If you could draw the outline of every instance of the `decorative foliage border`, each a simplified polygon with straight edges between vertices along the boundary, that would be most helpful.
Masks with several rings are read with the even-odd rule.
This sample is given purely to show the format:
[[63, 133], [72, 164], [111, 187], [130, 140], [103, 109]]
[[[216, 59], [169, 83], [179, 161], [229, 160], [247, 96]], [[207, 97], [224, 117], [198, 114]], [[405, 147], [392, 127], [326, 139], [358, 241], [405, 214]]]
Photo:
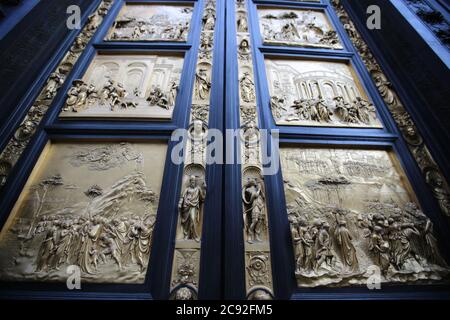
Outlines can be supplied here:
[[367, 68], [380, 94], [383, 98], [400, 130], [409, 148], [434, 196], [438, 202], [443, 215], [450, 220], [450, 189], [449, 185], [425, 143], [413, 120], [402, 103], [395, 89], [389, 81], [367, 45], [351, 20], [343, 6], [341, 0], [330, 0], [333, 5], [340, 20]]

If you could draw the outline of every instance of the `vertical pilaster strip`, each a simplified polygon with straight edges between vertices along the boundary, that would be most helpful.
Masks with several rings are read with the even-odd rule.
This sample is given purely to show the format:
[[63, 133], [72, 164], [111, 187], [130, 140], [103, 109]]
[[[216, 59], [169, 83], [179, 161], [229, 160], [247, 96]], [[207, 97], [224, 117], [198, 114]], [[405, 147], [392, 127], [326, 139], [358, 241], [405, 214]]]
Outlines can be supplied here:
[[242, 171], [242, 194], [244, 226], [246, 287], [248, 299], [257, 300], [271, 299], [273, 295], [273, 288], [268, 220], [262, 161], [261, 148], [261, 141], [262, 135], [259, 128], [259, 122], [256, 104], [256, 90], [254, 80], [253, 61], [250, 43], [249, 20], [246, 0], [235, 0], [235, 6], [238, 64], [239, 90], [240, 120], [240, 140]]
[[178, 206], [179, 213], [175, 243], [174, 259], [172, 265], [171, 299], [180, 300], [192, 300], [197, 299], [199, 282], [201, 244], [204, 202], [207, 195], [207, 187], [205, 179], [206, 169], [206, 147], [208, 131], [211, 91], [212, 68], [214, 45], [214, 34], [217, 17], [215, 0], [207, 0], [203, 9], [202, 26], [195, 77], [191, 111], [186, 143], [181, 197]]

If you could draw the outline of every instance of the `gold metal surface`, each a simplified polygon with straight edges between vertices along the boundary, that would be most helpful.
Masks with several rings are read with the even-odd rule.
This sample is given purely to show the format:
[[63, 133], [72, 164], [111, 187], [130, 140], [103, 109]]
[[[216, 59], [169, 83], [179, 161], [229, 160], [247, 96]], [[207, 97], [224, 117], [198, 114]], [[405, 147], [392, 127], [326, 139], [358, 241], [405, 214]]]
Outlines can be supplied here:
[[87, 71], [81, 80], [75, 80], [67, 96], [66, 103], [60, 116], [64, 119], [77, 118], [111, 118], [115, 119], [132, 118], [150, 118], [166, 120], [170, 119], [175, 105], [183, 64], [183, 58], [179, 56], [159, 55], [112, 55], [100, 54], [95, 57]]
[[189, 32], [193, 9], [192, 6], [169, 4], [171, 5], [153, 4], [128, 4], [124, 5], [105, 39], [109, 41], [169, 41], [186, 42]]
[[450, 270], [440, 255], [437, 240], [433, 234], [431, 222], [416, 204], [416, 200], [406, 177], [392, 153], [381, 150], [370, 150], [335, 148], [281, 147], [281, 159], [287, 207], [296, 257], [296, 275], [299, 287], [332, 286], [343, 286], [367, 284], [373, 275], [379, 276], [379, 282], [396, 283], [430, 282], [448, 279]]
[[0, 276], [2, 280], [65, 281], [68, 276], [66, 270], [69, 265], [77, 265], [81, 270], [81, 280], [87, 282], [116, 283], [143, 283], [146, 272], [150, 253], [153, 229], [157, 212], [167, 146], [162, 142], [141, 143], [89, 142], [58, 142], [48, 144], [42, 154], [0, 235]]
[[369, 127], [382, 128], [381, 124], [377, 117], [375, 106], [369, 100], [354, 70], [350, 65], [345, 63], [320, 60], [288, 59], [280, 59], [268, 58], [265, 60], [267, 77], [271, 99], [270, 103], [273, 116], [277, 124], [282, 125], [313, 126], [340, 127]]

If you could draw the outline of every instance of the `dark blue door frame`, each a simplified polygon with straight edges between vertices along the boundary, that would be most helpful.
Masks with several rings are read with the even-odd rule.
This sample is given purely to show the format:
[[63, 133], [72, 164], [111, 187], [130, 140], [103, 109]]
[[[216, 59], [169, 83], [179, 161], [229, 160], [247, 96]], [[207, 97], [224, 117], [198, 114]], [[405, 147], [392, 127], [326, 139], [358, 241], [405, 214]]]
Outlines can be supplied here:
[[[177, 217], [177, 204], [181, 189], [183, 166], [170, 162], [170, 154], [175, 142], [169, 140], [174, 129], [188, 127], [201, 24], [201, 11], [206, 0], [127, 1], [121, 0], [115, 3], [56, 97], [41, 125], [11, 174], [0, 201], [0, 226], [4, 225], [42, 150], [48, 141], [95, 140], [100, 139], [142, 141], [162, 140], [168, 142], [168, 150], [150, 260], [151, 264], [143, 285], [85, 284], [82, 291], [68, 291], [63, 283], [0, 283], [0, 298], [20, 297], [34, 299], [56, 298], [75, 299], [167, 299], [169, 295]], [[280, 129], [281, 144], [312, 145], [360, 146], [393, 151], [397, 156], [415, 191], [420, 197], [420, 204], [433, 221], [447, 258], [450, 252], [449, 226], [440, 214], [439, 209], [393, 120], [364, 65], [327, 0], [317, 3], [290, 1], [249, 0], [249, 20], [257, 96], [257, 106], [262, 129]], [[168, 52], [181, 54], [185, 58], [179, 92], [172, 121], [164, 122], [102, 121], [59, 121], [58, 116], [72, 82], [83, 74], [97, 52]], [[383, 129], [310, 128], [283, 126], [276, 126], [271, 115], [264, 62], [265, 57], [307, 57], [349, 62], [355, 69], [369, 95], [378, 108], [378, 115], [384, 125]], [[209, 187], [205, 210], [200, 268], [199, 299], [246, 299], [243, 227], [241, 196], [241, 167], [237, 164], [216, 164], [207, 166], [206, 179]], [[374, 292], [362, 287], [342, 288], [298, 289], [294, 273], [294, 257], [285, 201], [282, 172], [265, 178], [269, 217], [274, 293], [276, 299], [403, 299], [450, 298], [449, 286], [387, 286], [380, 291]], [[192, 28], [186, 44], [151, 43], [106, 43], [103, 39], [124, 2], [159, 2], [194, 3]], [[256, 7], [262, 4], [296, 8], [300, 7], [324, 10], [337, 30], [345, 48], [341, 51], [318, 49], [302, 49], [263, 45], [259, 30]], [[234, 129], [239, 128], [239, 97], [236, 40], [235, 0], [217, 0], [217, 25], [215, 36], [211, 103], [209, 128]], [[0, 142], [3, 147], [41, 87], [36, 84], [27, 95], [28, 99], [19, 106], [17, 114]], [[42, 85], [75, 37], [74, 32], [62, 46], [61, 54], [49, 63], [49, 68], [38, 82]], [[238, 163], [239, 149], [234, 142], [234, 163]]]

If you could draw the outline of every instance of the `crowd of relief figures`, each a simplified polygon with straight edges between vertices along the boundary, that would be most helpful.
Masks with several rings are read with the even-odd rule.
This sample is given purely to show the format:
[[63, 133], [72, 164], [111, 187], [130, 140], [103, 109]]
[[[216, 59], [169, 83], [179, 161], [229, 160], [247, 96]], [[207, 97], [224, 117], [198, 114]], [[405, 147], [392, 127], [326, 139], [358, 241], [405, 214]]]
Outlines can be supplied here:
[[326, 16], [323, 12], [308, 10], [277, 9], [273, 8], [258, 8], [261, 32], [264, 42], [269, 44], [288, 45], [311, 47], [318, 47], [336, 49], [341, 49], [343, 48], [335, 31], [331, 27]]
[[186, 41], [189, 31], [193, 8], [188, 6], [166, 5], [138, 4], [126, 4], [113, 24], [106, 40], [123, 41]]
[[[149, 259], [153, 229], [156, 217], [164, 160], [165, 146], [159, 143], [143, 144], [117, 143], [85, 144], [79, 143], [60, 143], [48, 146], [25, 189], [1, 235], [0, 248], [0, 275], [3, 280], [31, 280], [64, 281], [67, 277], [66, 268], [70, 265], [79, 266], [83, 280], [90, 282], [134, 283], [143, 282]], [[146, 162], [152, 164], [151, 170], [145, 167]]]
[[450, 269], [440, 254], [432, 223], [411, 198], [408, 186], [402, 184], [404, 180], [389, 152], [374, 150], [331, 149], [299, 149], [287, 147], [281, 150], [281, 156], [288, 213], [295, 251], [298, 286], [311, 287], [326, 285], [337, 286], [364, 284], [373, 273], [375, 265], [381, 271], [382, 282], [395, 283], [404, 283], [439, 281], [448, 279]]
[[375, 106], [367, 98], [351, 68], [344, 63], [340, 63], [321, 61], [297, 60], [280, 60], [266, 59], [266, 65], [269, 89], [271, 95], [270, 104], [273, 116], [277, 124], [294, 125], [323, 126], [368, 127], [380, 127], [381, 125], [377, 117]]
[[183, 61], [182, 57], [147, 55], [138, 56], [104, 55], [98, 55], [94, 60], [82, 80], [75, 80], [67, 95], [66, 101], [61, 117], [119, 117], [123, 116], [132, 117], [170, 118], [174, 107], [178, 91]]

